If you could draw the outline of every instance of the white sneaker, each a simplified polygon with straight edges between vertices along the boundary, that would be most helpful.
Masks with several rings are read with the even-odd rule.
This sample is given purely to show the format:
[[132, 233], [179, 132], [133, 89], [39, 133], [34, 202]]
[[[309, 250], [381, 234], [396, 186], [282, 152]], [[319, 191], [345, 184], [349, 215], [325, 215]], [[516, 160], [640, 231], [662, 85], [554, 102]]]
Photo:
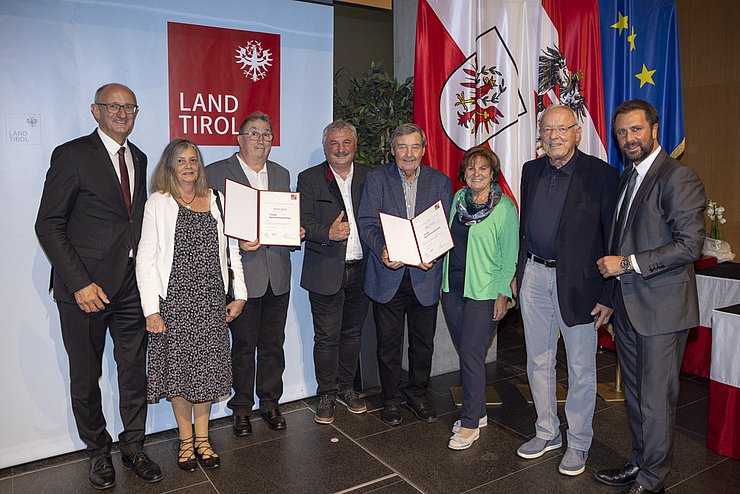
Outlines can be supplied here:
[[[456, 420], [453, 425], [452, 430], [452, 432], [456, 434], [460, 432], [461, 428], [461, 420]], [[480, 428], [485, 427], [488, 425], [488, 419], [487, 415], [485, 416], [480, 418], [479, 421], [478, 427]]]
[[448, 444], [448, 448], [455, 450], [463, 450], [469, 448], [475, 440], [477, 440], [480, 436], [480, 429], [474, 429], [474, 431], [469, 437], [465, 438], [458, 433], [455, 433], [450, 439]]

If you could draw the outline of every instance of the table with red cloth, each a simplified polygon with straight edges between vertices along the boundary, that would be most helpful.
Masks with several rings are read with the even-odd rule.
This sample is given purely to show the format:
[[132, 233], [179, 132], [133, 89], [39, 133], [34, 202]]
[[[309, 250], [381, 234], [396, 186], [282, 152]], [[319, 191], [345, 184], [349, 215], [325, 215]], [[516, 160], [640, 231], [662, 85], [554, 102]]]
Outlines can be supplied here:
[[[697, 270], [696, 276], [700, 313], [700, 325], [690, 330], [682, 363], [681, 372], [706, 378], [710, 378], [710, 371], [712, 340], [712, 311], [716, 308], [729, 306], [740, 303], [740, 263], [726, 262], [715, 266]], [[599, 332], [599, 346], [614, 349], [615, 345], [609, 333], [602, 329]]]
[[707, 443], [708, 448], [720, 454], [740, 460], [740, 351], [740, 303], [734, 306], [713, 310], [712, 342]]

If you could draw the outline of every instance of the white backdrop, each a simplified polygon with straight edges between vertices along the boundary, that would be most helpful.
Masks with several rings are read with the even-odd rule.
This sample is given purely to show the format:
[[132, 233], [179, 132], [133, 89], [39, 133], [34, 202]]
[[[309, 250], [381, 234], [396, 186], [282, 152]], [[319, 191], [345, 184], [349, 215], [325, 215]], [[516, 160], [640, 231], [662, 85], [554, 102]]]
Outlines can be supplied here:
[[[131, 140], [149, 156], [150, 173], [168, 139], [167, 21], [281, 34], [281, 146], [273, 148], [271, 158], [290, 169], [294, 188], [298, 172], [322, 160], [321, 131], [332, 117], [333, 14], [332, 7], [289, 0], [229, 0], [209, 3], [196, 0], [132, 0], [116, 2], [89, 0], [5, 0], [0, 3], [0, 187], [3, 240], [0, 244], [1, 273], [0, 300], [0, 357], [2, 412], [0, 419], [0, 468], [84, 448], [77, 435], [69, 401], [67, 357], [61, 340], [57, 309], [47, 290], [50, 266], [36, 239], [33, 227], [51, 151], [56, 145], [92, 131], [96, 125], [89, 111], [95, 89], [105, 82], [123, 82], [134, 90], [141, 108]], [[303, 253], [293, 253], [293, 286], [286, 333], [285, 402], [315, 394], [310, 310], [306, 293], [298, 284]], [[114, 439], [121, 430], [112, 346], [109, 338], [102, 380], [105, 416]], [[170, 404], [164, 401], [149, 407], [147, 433], [175, 427]], [[204, 147], [203, 154], [208, 163], [232, 154], [235, 147]], [[214, 416], [224, 416], [224, 401], [214, 407]]]

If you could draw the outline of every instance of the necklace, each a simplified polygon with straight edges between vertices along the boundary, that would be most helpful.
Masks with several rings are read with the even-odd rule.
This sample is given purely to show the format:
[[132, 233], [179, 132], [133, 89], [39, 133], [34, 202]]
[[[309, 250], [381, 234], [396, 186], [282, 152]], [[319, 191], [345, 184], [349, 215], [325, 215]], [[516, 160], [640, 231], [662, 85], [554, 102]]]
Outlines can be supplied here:
[[186, 201], [182, 196], [178, 196], [178, 199], [183, 203], [184, 207], [185, 207], [190, 210], [192, 209], [192, 206], [191, 206], [195, 199], [197, 195], [195, 192], [193, 196], [190, 201]]

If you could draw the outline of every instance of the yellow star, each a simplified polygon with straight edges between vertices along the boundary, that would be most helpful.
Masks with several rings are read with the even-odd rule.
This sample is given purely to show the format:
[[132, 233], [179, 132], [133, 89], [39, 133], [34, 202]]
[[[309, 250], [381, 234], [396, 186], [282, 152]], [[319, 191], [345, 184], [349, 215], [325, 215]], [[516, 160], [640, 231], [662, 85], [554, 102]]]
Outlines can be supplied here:
[[656, 70], [648, 70], [644, 63], [642, 66], [642, 72], [634, 76], [640, 80], [640, 89], [647, 83], [655, 85], [652, 77]]
[[627, 36], [627, 40], [630, 44], [630, 51], [632, 51], [636, 49], [635, 44], [635, 39], [637, 35], [634, 32], [634, 25], [631, 29], [631, 35]]
[[611, 25], [612, 28], [619, 29], [619, 36], [621, 36], [623, 30], [628, 28], [628, 16], [623, 16], [621, 12], [618, 12], [618, 22], [615, 22], [617, 23]]

